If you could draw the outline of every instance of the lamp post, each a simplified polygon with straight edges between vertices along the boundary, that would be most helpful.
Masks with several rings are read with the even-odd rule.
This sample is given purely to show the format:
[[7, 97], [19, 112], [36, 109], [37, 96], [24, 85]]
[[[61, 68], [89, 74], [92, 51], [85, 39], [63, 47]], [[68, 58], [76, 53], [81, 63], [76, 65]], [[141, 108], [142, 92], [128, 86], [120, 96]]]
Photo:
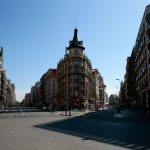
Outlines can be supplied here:
[[119, 85], [120, 89], [118, 94], [119, 98], [119, 103], [121, 103], [121, 83], [120, 79], [115, 79], [119, 81]]

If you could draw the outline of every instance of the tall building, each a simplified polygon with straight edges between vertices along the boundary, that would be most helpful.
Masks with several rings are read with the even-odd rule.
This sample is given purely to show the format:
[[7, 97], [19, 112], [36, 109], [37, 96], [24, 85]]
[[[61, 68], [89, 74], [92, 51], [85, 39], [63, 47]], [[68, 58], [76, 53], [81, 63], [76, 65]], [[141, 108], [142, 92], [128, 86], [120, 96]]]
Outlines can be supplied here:
[[40, 96], [41, 92], [40, 94], [41, 84], [41, 82], [39, 81], [37, 82], [36, 82], [34, 86], [31, 87], [31, 90], [29, 94], [28, 92], [26, 96], [25, 94], [25, 98], [26, 106], [32, 106], [39, 107], [41, 104], [40, 98], [41, 94]]
[[69, 41], [69, 45], [66, 49], [66, 53], [62, 59], [61, 59], [57, 65], [58, 73], [57, 81], [58, 83], [58, 99], [61, 104], [65, 107], [69, 107], [69, 109], [74, 108], [81, 108], [90, 107], [94, 102], [92, 98], [92, 65], [90, 61], [86, 55], [85, 57], [84, 51], [85, 49], [83, 45], [83, 41], [80, 41], [78, 37], [78, 31], [75, 27], [73, 39]]
[[4, 109], [8, 107], [10, 107], [14, 105], [16, 101], [15, 90], [15, 85], [11, 83], [11, 81], [7, 79], [6, 74], [6, 72], [3, 67], [3, 49], [1, 46], [0, 51], [0, 109]]
[[119, 99], [118, 95], [114, 94], [111, 94], [109, 98], [109, 102], [110, 106], [117, 106], [119, 103]]
[[24, 106], [31, 106], [30, 101], [30, 93], [26, 93], [25, 96], [25, 97], [22, 101]]
[[53, 105], [56, 105], [57, 89], [57, 69], [54, 69], [50, 68], [41, 78], [41, 101], [43, 106], [50, 106], [52, 110], [53, 107], [56, 107]]
[[96, 68], [92, 75], [92, 65], [90, 61], [86, 55], [85, 56], [84, 51], [85, 49], [83, 45], [83, 41], [80, 41], [78, 37], [78, 31], [75, 27], [73, 38], [69, 43], [69, 47], [66, 47], [66, 51], [64, 57], [59, 61], [57, 65], [57, 69], [53, 69], [51, 68], [45, 73], [42, 76], [39, 83], [31, 88], [31, 92], [26, 94], [24, 99], [23, 100], [24, 105], [29, 106], [48, 107], [52, 110], [62, 110], [79, 109], [93, 109], [101, 107], [104, 103], [106, 95], [105, 88], [106, 86], [104, 85], [103, 78]]
[[36, 82], [34, 86], [31, 87], [31, 89], [30, 93], [26, 93], [25, 96], [25, 97], [22, 102], [26, 106], [33, 106], [41, 108], [44, 107], [50, 107], [52, 111], [52, 108], [53, 110], [55, 106], [56, 108], [57, 103], [56, 99], [57, 97], [57, 69], [54, 69], [50, 68], [47, 72], [43, 74], [40, 80], [41, 81]]
[[15, 105], [16, 101], [15, 89], [15, 85], [11, 83], [12, 82], [8, 79], [7, 78], [6, 88], [7, 86], [6, 93], [6, 106], [10, 107], [14, 105]]
[[94, 106], [95, 104], [94, 108], [99, 109], [101, 106], [102, 108], [104, 103], [105, 97], [105, 89], [106, 85], [105, 87], [103, 79], [102, 77], [98, 70], [99, 69], [93, 69], [92, 72], [92, 79], [93, 77], [92, 84], [92, 88], [93, 94]]
[[39, 80], [37, 83], [36, 81], [34, 88], [35, 86], [34, 94], [35, 102], [35, 106], [38, 107], [41, 105], [41, 99], [40, 101], [41, 93], [41, 83]]
[[29, 107], [33, 106], [36, 107], [40, 107], [41, 105], [41, 98], [40, 100], [41, 96], [41, 82], [39, 81], [37, 82], [36, 82], [34, 86], [31, 87], [31, 89], [30, 93], [26, 93], [25, 96], [25, 97], [22, 101], [24, 106], [29, 106]]
[[126, 75], [125, 73], [124, 91], [126, 99], [125, 102], [124, 102], [127, 107], [141, 111], [146, 111], [150, 110], [150, 5], [148, 5], [145, 9], [145, 11], [142, 20], [139, 30], [136, 40], [135, 44], [132, 51], [131, 56], [127, 58]]
[[0, 51], [0, 109], [3, 109], [5, 104], [5, 98], [6, 92], [5, 94], [6, 90], [6, 81], [5, 77], [6, 79], [5, 72], [3, 69], [3, 49], [1, 46]]
[[0, 70], [2, 73], [3, 67], [3, 48], [1, 46], [0, 51]]

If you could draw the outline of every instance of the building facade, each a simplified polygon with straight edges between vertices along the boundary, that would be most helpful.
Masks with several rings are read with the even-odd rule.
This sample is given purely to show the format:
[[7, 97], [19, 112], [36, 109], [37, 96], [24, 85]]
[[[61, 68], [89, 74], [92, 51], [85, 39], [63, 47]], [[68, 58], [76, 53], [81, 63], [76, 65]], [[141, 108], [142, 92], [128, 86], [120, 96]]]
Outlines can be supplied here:
[[6, 77], [5, 72], [3, 68], [3, 49], [1, 46], [0, 53], [0, 109], [4, 109], [6, 98]]
[[125, 76], [124, 85], [124, 91], [126, 99], [124, 103], [125, 103], [126, 106], [136, 110], [143, 111], [149, 111], [150, 109], [150, 5], [148, 5], [145, 10], [142, 20], [139, 30], [136, 40], [135, 44], [132, 51], [131, 56], [127, 58], [126, 72]]
[[85, 57], [84, 51], [85, 49], [83, 45], [83, 41], [78, 40], [78, 31], [79, 30], [75, 29], [73, 38], [70, 42], [69, 40], [69, 45], [66, 49], [66, 53], [64, 57], [59, 62], [57, 66], [58, 72], [57, 80], [58, 84], [58, 97], [59, 103], [65, 107], [68, 107], [69, 109], [74, 108], [90, 108], [94, 103], [93, 99], [92, 98], [92, 65], [90, 61], [86, 55]]
[[41, 101], [43, 106], [47, 106], [48, 107], [49, 105], [50, 109], [55, 109], [53, 108], [57, 106], [56, 105], [57, 89], [57, 69], [54, 69], [50, 68], [41, 78]]
[[30, 101], [30, 93], [26, 93], [25, 96], [26, 97], [22, 100], [23, 106], [31, 106]]
[[30, 93], [26, 93], [25, 96], [25, 97], [22, 101], [24, 106], [31, 107], [40, 107], [41, 105], [41, 99], [40, 101], [41, 93], [41, 89], [40, 91], [41, 87], [41, 82], [39, 81], [37, 81], [34, 86], [31, 87]]
[[26, 93], [25, 97], [22, 102], [26, 106], [33, 106], [38, 108], [49, 107], [52, 111], [57, 104], [56, 102], [57, 92], [57, 69], [54, 69], [50, 68], [47, 72], [43, 74], [40, 80], [41, 81], [36, 82], [35, 85], [31, 87], [30, 93]]
[[41, 103], [40, 96], [41, 98], [41, 82], [39, 81], [35, 83], [34, 90], [34, 97], [35, 101], [34, 99], [35, 102], [34, 106], [36, 107], [40, 107]]
[[69, 47], [66, 47], [66, 51], [64, 57], [59, 61], [57, 65], [57, 69], [54, 69], [50, 68], [47, 72], [43, 74], [40, 80], [40, 83], [38, 83], [34, 86], [31, 88], [31, 92], [26, 94], [23, 103], [26, 106], [28, 106], [49, 107], [50, 110], [59, 110], [82, 109], [91, 109], [100, 108], [104, 103], [106, 95], [105, 88], [106, 86], [104, 85], [103, 78], [96, 68], [93, 72], [92, 74], [92, 65], [90, 61], [86, 55], [85, 56], [84, 51], [85, 49], [83, 45], [83, 41], [80, 41], [78, 37], [78, 31], [75, 27], [73, 38], [69, 43]]
[[95, 104], [94, 108], [96, 109], [100, 109], [98, 108], [103, 107], [105, 99], [105, 87], [104, 83], [103, 78], [99, 72], [98, 69], [93, 69], [92, 72], [92, 88], [93, 94], [94, 106]]
[[15, 89], [15, 85], [11, 83], [11, 81], [7, 79], [6, 74], [6, 72], [3, 67], [3, 49], [1, 46], [0, 51], [0, 110], [5, 109], [8, 107], [10, 107], [14, 105], [15, 105], [16, 100]]
[[112, 106], [118, 106], [119, 102], [119, 98], [117, 94], [111, 94], [109, 98], [109, 105]]
[[12, 82], [8, 79], [7, 78], [6, 87], [6, 98], [5, 105], [9, 107], [10, 107], [16, 104], [16, 100], [15, 89], [15, 85], [11, 83]]

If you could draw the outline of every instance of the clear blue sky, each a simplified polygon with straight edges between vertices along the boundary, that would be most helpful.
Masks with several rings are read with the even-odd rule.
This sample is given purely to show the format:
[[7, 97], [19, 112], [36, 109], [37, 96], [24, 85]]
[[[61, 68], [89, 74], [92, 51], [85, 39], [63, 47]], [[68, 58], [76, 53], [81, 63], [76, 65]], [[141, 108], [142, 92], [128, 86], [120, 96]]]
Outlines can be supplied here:
[[108, 94], [117, 93], [119, 83], [116, 78], [123, 80], [124, 78], [126, 63], [126, 59], [131, 53], [139, 28], [144, 11], [146, 5], [150, 3], [148, 0], [97, 0], [0, 0], [0, 45], [2, 45], [4, 49], [4, 66], [7, 72], [7, 76], [16, 86], [16, 90], [17, 100], [21, 101], [23, 99], [25, 92], [30, 91], [31, 86], [35, 84], [45, 72], [50, 68], [56, 68], [60, 58], [64, 56], [66, 46], [68, 46], [68, 42], [72, 39], [75, 25], [76, 25], [79, 31], [79, 36], [80, 40], [83, 40], [85, 48], [85, 52], [91, 61], [93, 68], [98, 68], [104, 79], [107, 89]]

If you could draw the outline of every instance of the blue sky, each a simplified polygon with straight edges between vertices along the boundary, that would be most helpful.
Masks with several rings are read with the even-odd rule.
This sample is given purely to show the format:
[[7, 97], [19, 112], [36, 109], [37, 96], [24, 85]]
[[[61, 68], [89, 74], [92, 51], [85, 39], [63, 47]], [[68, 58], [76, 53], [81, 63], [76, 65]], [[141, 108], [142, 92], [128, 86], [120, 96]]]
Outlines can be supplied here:
[[16, 90], [17, 100], [21, 101], [23, 98], [26, 92], [30, 91], [31, 86], [35, 84], [46, 71], [50, 68], [56, 68], [58, 60], [63, 57], [65, 53], [65, 47], [68, 46], [68, 42], [72, 39], [75, 26], [77, 26], [80, 40], [83, 40], [85, 48], [85, 52], [91, 61], [93, 68], [98, 68], [104, 79], [104, 81], [107, 87], [106, 90], [110, 96], [111, 93], [117, 93], [119, 83], [116, 78], [123, 80], [124, 78], [126, 63], [126, 58], [130, 55], [135, 42], [146, 4], [147, 6], [150, 2], [147, 0], [112, 0], [114, 1], [108, 0], [0, 0], [0, 44], [4, 49], [4, 67], [7, 73], [7, 77], [16, 85]]

